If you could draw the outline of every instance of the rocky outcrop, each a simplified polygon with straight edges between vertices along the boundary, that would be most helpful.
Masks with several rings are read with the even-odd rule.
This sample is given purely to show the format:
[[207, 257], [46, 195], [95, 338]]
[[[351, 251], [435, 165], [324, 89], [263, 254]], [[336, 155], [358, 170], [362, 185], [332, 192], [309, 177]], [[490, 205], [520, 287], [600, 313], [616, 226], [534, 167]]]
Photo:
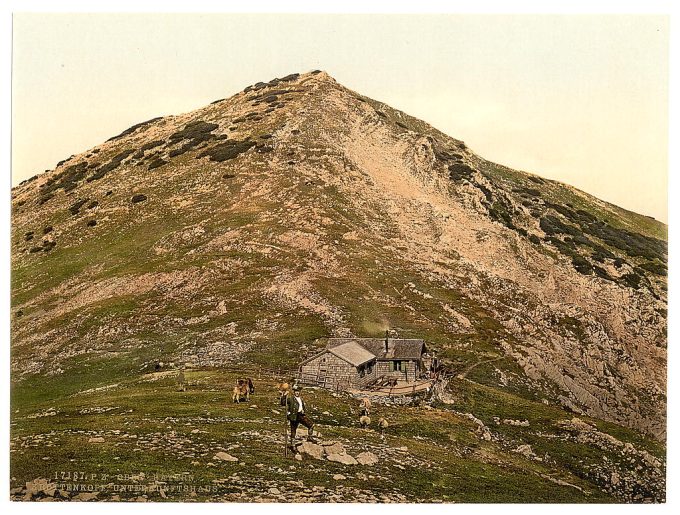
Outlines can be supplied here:
[[605, 457], [603, 462], [593, 466], [588, 470], [587, 475], [600, 485], [604, 489], [624, 502], [652, 502], [656, 503], [665, 502], [666, 494], [666, 469], [665, 464], [645, 450], [636, 448], [632, 443], [625, 443], [611, 435], [600, 431], [593, 426], [576, 417], [569, 420], [562, 420], [557, 424], [563, 429], [570, 433], [569, 440], [581, 444], [594, 446], [608, 452], [611, 458]]
[[300, 455], [319, 460], [325, 459], [329, 461], [340, 463], [346, 465], [354, 465], [358, 464], [357, 459], [347, 453], [343, 444], [336, 441], [324, 441], [319, 444], [306, 441], [296, 446], [296, 450]]

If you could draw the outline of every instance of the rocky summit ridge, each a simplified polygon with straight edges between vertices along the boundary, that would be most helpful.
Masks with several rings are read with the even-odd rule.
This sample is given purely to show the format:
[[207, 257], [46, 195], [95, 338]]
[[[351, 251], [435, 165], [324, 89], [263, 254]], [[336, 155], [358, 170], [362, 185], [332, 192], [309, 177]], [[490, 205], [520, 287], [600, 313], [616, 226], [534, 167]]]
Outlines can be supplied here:
[[389, 327], [403, 337], [424, 338], [456, 376], [665, 439], [666, 337], [666, 225], [607, 203], [572, 187], [489, 162], [459, 141], [408, 115], [343, 87], [325, 72], [314, 71], [260, 83], [190, 113], [153, 119], [133, 126], [105, 142], [21, 183], [12, 190], [12, 288], [11, 361], [13, 382], [67, 374], [89, 364], [133, 363], [137, 370], [159, 360], [204, 365], [275, 366], [291, 371], [332, 336], [376, 336]]

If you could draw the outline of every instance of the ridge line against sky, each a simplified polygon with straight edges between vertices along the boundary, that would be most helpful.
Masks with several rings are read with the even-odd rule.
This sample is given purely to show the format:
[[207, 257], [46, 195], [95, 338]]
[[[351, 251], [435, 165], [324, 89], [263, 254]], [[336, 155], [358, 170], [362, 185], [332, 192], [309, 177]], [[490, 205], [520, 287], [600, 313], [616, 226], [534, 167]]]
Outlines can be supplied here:
[[316, 68], [326, 69], [341, 84], [426, 121], [451, 136], [463, 140], [480, 156], [501, 164], [564, 182], [622, 207], [667, 221], [668, 71], [668, 16], [406, 15], [236, 15], [230, 14], [122, 15], [17, 14], [14, 18], [13, 132], [13, 184], [55, 166], [56, 162], [100, 143], [133, 124], [160, 115], [185, 113], [237, 92], [253, 82]]

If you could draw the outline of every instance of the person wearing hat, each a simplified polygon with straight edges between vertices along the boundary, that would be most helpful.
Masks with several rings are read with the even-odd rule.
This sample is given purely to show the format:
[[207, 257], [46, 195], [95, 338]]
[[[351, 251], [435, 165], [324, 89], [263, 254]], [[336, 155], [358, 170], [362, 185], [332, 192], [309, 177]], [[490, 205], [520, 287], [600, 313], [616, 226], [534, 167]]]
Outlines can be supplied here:
[[297, 428], [301, 424], [308, 429], [308, 441], [315, 443], [315, 440], [312, 435], [314, 425], [312, 421], [306, 416], [305, 411], [306, 406], [301, 396], [301, 389], [299, 385], [294, 385], [292, 389], [293, 395], [289, 395], [287, 401], [287, 417], [290, 422], [291, 438], [290, 442], [293, 447]]

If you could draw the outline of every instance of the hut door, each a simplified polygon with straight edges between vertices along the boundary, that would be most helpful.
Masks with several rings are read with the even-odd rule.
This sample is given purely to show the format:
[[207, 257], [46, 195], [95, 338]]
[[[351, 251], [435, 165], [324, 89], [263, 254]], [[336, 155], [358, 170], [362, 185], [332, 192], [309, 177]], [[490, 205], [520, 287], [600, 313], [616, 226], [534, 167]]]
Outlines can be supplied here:
[[317, 382], [322, 385], [325, 385], [327, 377], [327, 369], [325, 366], [321, 366], [319, 369], [318, 373]]

